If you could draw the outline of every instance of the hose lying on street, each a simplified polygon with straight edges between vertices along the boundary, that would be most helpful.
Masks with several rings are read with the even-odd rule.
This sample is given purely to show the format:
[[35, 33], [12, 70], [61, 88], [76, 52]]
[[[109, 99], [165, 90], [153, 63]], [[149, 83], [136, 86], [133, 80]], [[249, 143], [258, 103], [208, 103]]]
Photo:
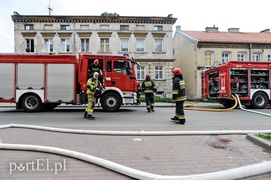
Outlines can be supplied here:
[[177, 176], [158, 175], [138, 170], [131, 168], [103, 159], [82, 153], [65, 149], [45, 146], [32, 145], [12, 144], [0, 144], [0, 149], [9, 150], [7, 149], [16, 150], [33, 151], [50, 153], [65, 156], [74, 158], [100, 166], [136, 179], [145, 180], [153, 180], [151, 179], [160, 180], [181, 180], [185, 179], [194, 180], [225, 180], [238, 179], [260, 175], [266, 174], [271, 172], [271, 161], [254, 164], [233, 169], [226, 170], [210, 173], [199, 174], [195, 175]]
[[191, 136], [195, 135], [246, 135], [249, 133], [271, 133], [271, 129], [263, 130], [229, 130], [209, 131], [142, 131], [112, 131], [92, 130], [68, 129], [63, 128], [59, 128], [40, 126], [31, 125], [19, 124], [10, 124], [8, 125], [4, 125], [0, 126], [0, 129], [11, 128], [21, 128], [39, 130], [54, 132], [65, 133], [81, 134], [96, 135], [100, 135], [121, 136], [174, 136], [187, 135]]
[[[136, 179], [145, 180], [185, 180], [227, 180], [240, 179], [268, 174], [271, 174], [271, 161], [268, 161], [250, 165], [232, 169], [209, 173], [198, 174], [194, 175], [178, 176], [161, 175], [149, 173], [124, 166], [110, 161], [86, 154], [70, 150], [60, 148], [44, 146], [34, 145], [12, 144], [0, 143], [0, 149], [9, 150], [14, 150], [33, 151], [49, 153], [70, 157], [97, 165], [111, 170]], [[61, 128], [46, 127], [29, 125], [16, 124], [0, 125], [0, 129], [11, 128], [23, 128], [47, 131], [63, 133], [72, 133], [83, 134], [96, 135], [135, 136], [169, 136], [192, 135], [230, 135], [234, 134], [245, 135], [249, 133], [271, 133], [271, 130], [234, 130], [212, 131], [108, 131], [86, 130], [65, 129]], [[237, 99], [233, 96], [235, 100], [235, 104], [232, 109], [237, 106]], [[242, 109], [241, 104], [239, 100], [237, 95], [238, 102], [241, 109]]]
[[232, 107], [228, 108], [219, 109], [209, 108], [205, 108], [191, 107], [192, 105], [193, 107], [193, 103], [188, 103], [186, 102], [184, 106], [184, 110], [189, 110], [202, 111], [217, 112], [223, 112], [231, 110], [237, 107], [238, 103], [237, 98], [233, 95], [231, 95], [235, 102], [235, 103]]
[[271, 114], [269, 114], [261, 112], [251, 110], [243, 108], [243, 106], [241, 104], [239, 96], [236, 94], [235, 95], [237, 98], [240, 109], [251, 113], [254, 113], [266, 116], [271, 117]]
[[[199, 179], [203, 180], [220, 179], [238, 179], [266, 174], [271, 172], [271, 161], [250, 165], [233, 169], [210, 173], [193, 175], [183, 176], [168, 176], [153, 174], [137, 170], [103, 159], [89, 155], [74, 151], [59, 148], [44, 146], [33, 145], [11, 144], [0, 143], [0, 149], [22, 150], [27, 151], [34, 151], [50, 153], [67, 156], [92, 163], [103, 167], [137, 179], [155, 179], [159, 180], [169, 179], [167, 180], [180, 179], [178, 180], [187, 179], [195, 180]], [[171, 135], [210, 135], [233, 134], [263, 133], [271, 133], [271, 130], [246, 130], [210, 131], [104, 131], [82, 130], [65, 129], [48, 127], [35, 126], [27, 125], [12, 124], [0, 126], [0, 129], [11, 128], [24, 128], [65, 133], [77, 133], [81, 134], [104, 135], [121, 135], [135, 136], [135, 135], [147, 136], [160, 135], [158, 136]]]

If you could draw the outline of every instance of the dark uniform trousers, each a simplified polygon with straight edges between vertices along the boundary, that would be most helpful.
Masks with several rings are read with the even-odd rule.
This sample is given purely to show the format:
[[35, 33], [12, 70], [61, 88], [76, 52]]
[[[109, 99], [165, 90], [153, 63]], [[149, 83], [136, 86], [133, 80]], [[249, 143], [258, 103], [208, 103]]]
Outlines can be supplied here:
[[179, 120], [184, 120], [185, 119], [184, 110], [184, 101], [176, 101], [176, 103], [175, 116], [179, 118]]
[[153, 110], [154, 108], [154, 94], [152, 93], [145, 93], [146, 104], [147, 106], [147, 110]]

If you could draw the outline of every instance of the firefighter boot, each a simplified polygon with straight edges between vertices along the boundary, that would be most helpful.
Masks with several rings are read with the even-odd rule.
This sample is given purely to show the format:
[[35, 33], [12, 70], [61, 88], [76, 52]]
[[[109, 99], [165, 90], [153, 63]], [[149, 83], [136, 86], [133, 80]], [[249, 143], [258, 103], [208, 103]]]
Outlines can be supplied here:
[[180, 119], [179, 118], [175, 116], [170, 118], [172, 121], [176, 121]]
[[180, 119], [182, 120], [176, 120], [175, 123], [178, 124], [185, 124], [185, 119]]
[[155, 111], [153, 106], [151, 106], [151, 112], [154, 112]]
[[85, 118], [87, 118], [87, 112], [85, 110], [84, 117]]
[[91, 115], [87, 115], [86, 119], [93, 120], [95, 119], [95, 117]]
[[150, 108], [147, 108], [147, 111], [150, 112]]

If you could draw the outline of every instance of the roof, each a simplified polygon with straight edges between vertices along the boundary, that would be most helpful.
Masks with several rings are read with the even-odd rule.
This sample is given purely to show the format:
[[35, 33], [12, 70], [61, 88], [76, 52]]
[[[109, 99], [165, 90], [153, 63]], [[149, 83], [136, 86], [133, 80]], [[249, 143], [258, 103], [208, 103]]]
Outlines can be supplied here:
[[183, 34], [195, 40], [202, 42], [214, 42], [233, 43], [271, 43], [271, 33], [269, 32], [258, 32], [260, 33], [254, 32], [219, 32], [221, 31], [216, 32], [196, 31], [181, 31]]
[[17, 13], [11, 16], [13, 22], [23, 22], [30, 23], [39, 22], [37, 23], [44, 22], [49, 22], [53, 23], [62, 22], [78, 22], [85, 23], [83, 22], [90, 23], [139, 23], [143, 23], [170, 24], [174, 24], [177, 20], [177, 18], [170, 17], [166, 17], [146, 16], [60, 16], [30, 15], [21, 15]]

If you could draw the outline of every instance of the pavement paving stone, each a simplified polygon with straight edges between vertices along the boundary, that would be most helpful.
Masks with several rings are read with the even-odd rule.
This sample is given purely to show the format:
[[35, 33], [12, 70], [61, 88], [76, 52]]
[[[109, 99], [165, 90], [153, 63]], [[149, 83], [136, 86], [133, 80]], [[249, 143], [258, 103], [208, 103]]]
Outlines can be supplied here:
[[[18, 128], [0, 129], [0, 138], [3, 143], [28, 144], [50, 146], [72, 150], [84, 153], [108, 160], [135, 169], [151, 173], [163, 175], [191, 175], [219, 171], [257, 163], [267, 160], [271, 160], [271, 154], [260, 147], [247, 140], [244, 135], [194, 136], [115, 136], [87, 135], [60, 133]], [[93, 164], [72, 158], [40, 152], [36, 152], [0, 150], [0, 154], [2, 158], [0, 179], [63, 179], [93, 179], [102, 180], [107, 179], [134, 179], [118, 173]], [[37, 160], [35, 159], [48, 159], [53, 163], [61, 162], [65, 159], [67, 169], [55, 174], [51, 171], [16, 171], [10, 174], [10, 169], [11, 163], [25, 163]], [[131, 127], [121, 128], [124, 130], [132, 129]], [[262, 178], [270, 179], [271, 176]], [[99, 129], [100, 127], [94, 127]]]

